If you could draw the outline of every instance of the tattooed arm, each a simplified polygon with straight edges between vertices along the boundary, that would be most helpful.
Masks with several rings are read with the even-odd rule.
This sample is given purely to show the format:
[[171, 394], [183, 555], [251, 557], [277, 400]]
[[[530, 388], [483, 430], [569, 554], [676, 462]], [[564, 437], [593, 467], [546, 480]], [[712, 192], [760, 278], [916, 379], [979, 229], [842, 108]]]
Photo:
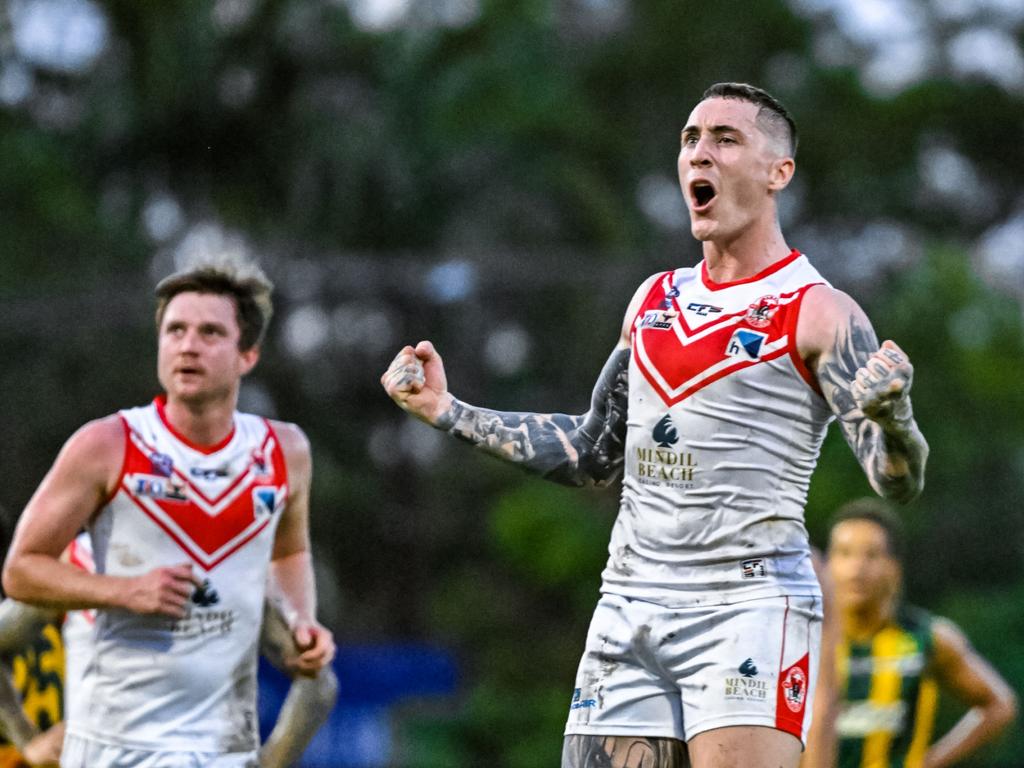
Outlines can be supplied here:
[[906, 354], [893, 342], [887, 341], [880, 347], [871, 323], [859, 306], [845, 294], [825, 286], [814, 286], [806, 295], [798, 324], [797, 341], [801, 354], [816, 377], [826, 400], [835, 414], [846, 439], [876, 492], [895, 501], [908, 502], [919, 494], [923, 486], [928, 446], [913, 417], [910, 394], [914, 370]]
[[590, 411], [583, 415], [517, 413], [501, 412], [470, 406], [453, 399], [451, 408], [438, 419], [437, 427], [496, 456], [517, 464], [546, 478], [567, 485], [607, 485], [618, 477], [623, 463], [626, 421], [629, 349], [620, 347], [613, 352], [604, 366], [593, 392]]
[[582, 415], [501, 412], [472, 406], [457, 400], [449, 392], [442, 362], [431, 342], [425, 341], [402, 349], [381, 378], [382, 385], [399, 406], [418, 418], [492, 454], [551, 480], [569, 485], [608, 485], [619, 476], [623, 464], [628, 393], [629, 334], [632, 320], [656, 276], [651, 276], [637, 291], [625, 315], [619, 342], [603, 368], [593, 392], [590, 410]]

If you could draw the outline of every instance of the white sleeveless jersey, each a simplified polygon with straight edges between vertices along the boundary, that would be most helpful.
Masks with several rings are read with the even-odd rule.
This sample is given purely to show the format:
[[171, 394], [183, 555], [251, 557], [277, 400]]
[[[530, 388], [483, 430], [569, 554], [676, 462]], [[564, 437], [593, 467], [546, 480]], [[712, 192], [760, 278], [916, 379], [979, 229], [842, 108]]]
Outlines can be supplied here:
[[288, 492], [284, 455], [268, 420], [235, 412], [233, 433], [217, 447], [196, 446], [177, 434], [164, 417], [162, 399], [150, 405], [120, 412], [128, 438], [119, 489], [90, 525], [96, 573], [134, 577], [158, 567], [188, 562], [205, 584], [194, 593], [181, 620], [106, 610], [97, 611], [93, 653], [84, 676], [88, 710], [68, 731], [80, 736], [133, 749], [228, 753], [257, 749], [256, 674], [257, 653], [267, 575], [275, 529]]
[[711, 282], [704, 263], [658, 276], [632, 325], [625, 465], [620, 510], [613, 529], [602, 591], [673, 607], [730, 603], [758, 597], [790, 595], [821, 595], [811, 562], [803, 512], [809, 482], [831, 414], [796, 348], [796, 325], [800, 305], [808, 286], [826, 283], [803, 255], [795, 251], [753, 278], [721, 284]]
[[[64, 718], [67, 723], [80, 723], [91, 704], [83, 694], [84, 681], [87, 669], [93, 655], [93, 641], [97, 611], [92, 609], [68, 611], [65, 615], [62, 627], [62, 637], [65, 655]], [[91, 542], [88, 533], [82, 532], [67, 546], [68, 563], [89, 573], [95, 573]]]

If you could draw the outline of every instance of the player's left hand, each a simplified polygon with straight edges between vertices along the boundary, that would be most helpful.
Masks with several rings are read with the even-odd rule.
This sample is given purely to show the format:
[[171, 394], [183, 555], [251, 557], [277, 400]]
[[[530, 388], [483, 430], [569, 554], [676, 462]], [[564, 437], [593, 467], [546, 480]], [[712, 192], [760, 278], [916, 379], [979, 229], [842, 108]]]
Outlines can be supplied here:
[[332, 633], [325, 627], [314, 621], [301, 621], [292, 626], [292, 635], [297, 652], [296, 654], [286, 653], [285, 664], [295, 674], [312, 677], [322, 668], [326, 666], [333, 660], [336, 649]]
[[856, 404], [867, 418], [883, 424], [901, 415], [900, 410], [908, 402], [913, 376], [913, 367], [906, 353], [891, 340], [886, 340], [856, 373], [854, 381], [851, 386], [851, 394]]

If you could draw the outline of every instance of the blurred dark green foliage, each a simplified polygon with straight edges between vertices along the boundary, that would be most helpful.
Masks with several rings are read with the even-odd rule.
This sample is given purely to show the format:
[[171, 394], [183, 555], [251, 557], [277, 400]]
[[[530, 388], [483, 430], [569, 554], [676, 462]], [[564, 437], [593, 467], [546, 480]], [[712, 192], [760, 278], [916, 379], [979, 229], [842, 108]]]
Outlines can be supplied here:
[[[404, 637], [443, 644], [457, 651], [464, 682], [451, 706], [410, 706], [398, 719], [396, 757], [403, 765], [529, 767], [557, 764], [564, 718], [616, 507], [616, 491], [579, 492], [546, 485], [452, 442], [426, 464], [416, 458], [431, 445], [384, 397], [376, 380], [395, 350], [328, 348], [298, 362], [285, 346], [282, 324], [298, 308], [356, 302], [388, 314], [398, 343], [432, 337], [446, 357], [453, 389], [466, 400], [513, 410], [582, 412], [635, 285], [650, 273], [700, 258], [685, 228], [659, 227], [644, 211], [636, 191], [646, 177], [672, 183], [680, 127], [707, 84], [725, 79], [762, 83], [789, 105], [801, 129], [798, 207], [787, 227], [795, 247], [810, 226], [826, 235], [812, 258], [868, 309], [881, 338], [896, 338], [916, 364], [914, 406], [932, 448], [925, 494], [905, 510], [912, 543], [906, 578], [911, 599], [951, 614], [1019, 690], [1024, 685], [1019, 614], [1022, 567], [1021, 475], [1024, 470], [1024, 331], [1019, 301], [987, 286], [974, 269], [971, 241], [1013, 211], [1024, 161], [1019, 133], [1022, 100], [992, 86], [932, 78], [887, 99], [866, 93], [854, 67], [824, 67], [813, 58], [813, 27], [780, 0], [743, 3], [625, 2], [619, 23], [595, 27], [578, 1], [482, 2], [480, 16], [463, 28], [424, 26], [372, 34], [355, 27], [342, 3], [298, 0], [255, 3], [248, 21], [218, 28], [209, 0], [106, 2], [113, 41], [89, 73], [55, 74], [38, 68], [30, 102], [0, 109], [0, 349], [0, 394], [7, 410], [0, 459], [8, 480], [1, 501], [13, 511], [23, 506], [67, 435], [85, 420], [149, 399], [156, 390], [150, 310], [151, 260], [169, 270], [174, 239], [156, 244], [141, 222], [154, 194], [176, 198], [188, 226], [208, 220], [244, 234], [279, 285], [279, 316], [254, 379], [269, 395], [279, 416], [304, 425], [316, 453], [314, 539], [332, 582], [324, 612], [342, 642]], [[923, 144], [937, 139], [959, 148], [994, 191], [987, 211], [962, 216], [955, 202], [921, 196], [918, 160]], [[844, 283], [839, 241], [878, 217], [906, 225], [920, 244], [905, 260]], [[808, 504], [809, 533], [823, 546], [832, 509], [869, 488], [835, 429], [825, 445]], [[505, 322], [520, 325], [533, 343], [524, 367], [506, 374], [481, 365], [489, 332]], [[422, 288], [431, 265], [462, 258], [476, 267], [477, 287], [459, 302], [443, 304]], [[970, 765], [1015, 766], [1024, 744], [1019, 731]], [[58, 97], [74, 107], [64, 121], [40, 118], [40, 104]], [[231, 96], [235, 76], [251, 78], [251, 94]], [[315, 266], [310, 285], [298, 278]]]

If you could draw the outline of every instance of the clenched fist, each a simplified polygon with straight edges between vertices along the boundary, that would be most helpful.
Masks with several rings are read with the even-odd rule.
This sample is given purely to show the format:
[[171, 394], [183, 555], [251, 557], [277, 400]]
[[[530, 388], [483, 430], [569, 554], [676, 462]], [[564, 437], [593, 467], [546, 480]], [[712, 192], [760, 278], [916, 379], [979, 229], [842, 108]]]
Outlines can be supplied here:
[[881, 424], [906, 417], [913, 374], [913, 367], [907, 355], [892, 340], [886, 340], [881, 346], [856, 373], [850, 390], [854, 401], [866, 417]]
[[448, 393], [443, 361], [430, 341], [421, 341], [416, 347], [406, 346], [399, 352], [381, 378], [381, 383], [388, 395], [403, 409], [431, 425], [435, 425], [439, 417], [450, 409], [453, 397]]

